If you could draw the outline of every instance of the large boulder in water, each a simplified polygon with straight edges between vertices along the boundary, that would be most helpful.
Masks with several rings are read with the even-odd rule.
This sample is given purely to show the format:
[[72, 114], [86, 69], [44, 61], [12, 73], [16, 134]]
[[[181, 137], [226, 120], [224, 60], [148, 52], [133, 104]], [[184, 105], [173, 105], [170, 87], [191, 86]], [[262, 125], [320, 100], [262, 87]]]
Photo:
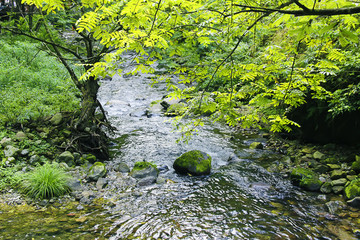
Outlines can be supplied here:
[[185, 153], [175, 160], [173, 166], [176, 171], [177, 172], [182, 174], [201, 175], [205, 175], [210, 174], [211, 168], [211, 157], [207, 154], [198, 150], [193, 150]]

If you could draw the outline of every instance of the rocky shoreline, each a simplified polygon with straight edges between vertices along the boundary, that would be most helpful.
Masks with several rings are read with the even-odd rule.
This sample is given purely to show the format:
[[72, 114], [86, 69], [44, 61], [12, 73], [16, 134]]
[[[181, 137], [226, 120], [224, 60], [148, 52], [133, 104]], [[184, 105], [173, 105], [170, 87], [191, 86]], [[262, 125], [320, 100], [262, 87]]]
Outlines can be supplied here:
[[[49, 120], [49, 127], [26, 128], [13, 133], [11, 137], [3, 137], [0, 142], [4, 154], [3, 164], [11, 165], [17, 159], [21, 159], [25, 164], [19, 172], [27, 172], [37, 165], [51, 159], [72, 176], [67, 182], [72, 191], [64, 196], [50, 199], [34, 200], [23, 195], [13, 189], [3, 190], [0, 194], [0, 205], [24, 209], [41, 210], [50, 206], [58, 208], [73, 209], [80, 211], [90, 206], [98, 206], [110, 208], [116, 205], [113, 199], [125, 199], [129, 194], [135, 196], [143, 194], [136, 188], [158, 184], [171, 184], [173, 180], [163, 178], [161, 174], [170, 170], [168, 166], [157, 166], [147, 162], [136, 165], [131, 169], [125, 162], [115, 163], [108, 161], [102, 161], [91, 154], [82, 154], [71, 148], [67, 148], [71, 134], [65, 123], [59, 113]], [[323, 146], [307, 144], [301, 144], [297, 141], [286, 140], [266, 133], [261, 136], [266, 140], [262, 142], [251, 142], [248, 147], [254, 151], [272, 150], [282, 155], [281, 162], [274, 162], [267, 165], [267, 171], [280, 174], [285, 178], [289, 178], [293, 184], [305, 190], [317, 192], [320, 199], [327, 199], [325, 205], [328, 213], [319, 213], [319, 218], [330, 219], [346, 219], [350, 221], [346, 226], [358, 223], [360, 203], [359, 172], [360, 159], [356, 148], [328, 144]], [[360, 229], [352, 227], [353, 234], [360, 237]], [[59, 148], [51, 148], [51, 145], [61, 146]], [[48, 146], [42, 149], [38, 146]]]

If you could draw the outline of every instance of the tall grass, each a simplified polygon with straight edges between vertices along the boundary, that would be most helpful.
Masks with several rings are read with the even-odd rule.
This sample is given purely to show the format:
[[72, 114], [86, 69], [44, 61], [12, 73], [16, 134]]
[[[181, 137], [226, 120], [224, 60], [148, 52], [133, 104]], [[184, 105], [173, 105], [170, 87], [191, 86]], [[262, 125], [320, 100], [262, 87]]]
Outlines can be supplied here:
[[55, 164], [47, 163], [43, 165], [36, 168], [31, 172], [25, 175], [22, 185], [23, 190], [27, 195], [36, 199], [48, 199], [54, 197], [60, 196], [70, 191], [70, 189], [67, 184], [67, 180], [69, 176], [64, 170], [60, 168]]

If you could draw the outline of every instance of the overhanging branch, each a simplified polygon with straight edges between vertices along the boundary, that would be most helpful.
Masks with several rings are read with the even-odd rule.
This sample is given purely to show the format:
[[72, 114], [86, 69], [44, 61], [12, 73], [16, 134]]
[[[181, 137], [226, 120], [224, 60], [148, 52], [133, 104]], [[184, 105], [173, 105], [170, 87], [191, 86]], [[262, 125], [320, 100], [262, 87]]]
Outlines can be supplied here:
[[54, 47], [56, 47], [60, 48], [65, 51], [73, 55], [79, 60], [82, 62], [83, 60], [83, 58], [74, 51], [68, 48], [62, 46], [53, 42], [48, 41], [31, 35], [23, 32], [14, 30], [10, 28], [2, 26], [0, 26], [0, 28], [10, 32], [14, 34], [19, 35], [25, 36], [37, 41], [42, 42], [46, 44], [48, 44]]
[[360, 7], [339, 8], [337, 9], [309, 9], [295, 0], [292, 2], [296, 4], [304, 10], [287, 10], [272, 8], [268, 8], [252, 6], [245, 5], [239, 4], [234, 4], [234, 6], [241, 7], [246, 9], [250, 9], [250, 11], [259, 12], [259, 11], [272, 13], [275, 12], [297, 16], [309, 16], [313, 15], [318, 16], [326, 16], [347, 15], [356, 14], [360, 13]]

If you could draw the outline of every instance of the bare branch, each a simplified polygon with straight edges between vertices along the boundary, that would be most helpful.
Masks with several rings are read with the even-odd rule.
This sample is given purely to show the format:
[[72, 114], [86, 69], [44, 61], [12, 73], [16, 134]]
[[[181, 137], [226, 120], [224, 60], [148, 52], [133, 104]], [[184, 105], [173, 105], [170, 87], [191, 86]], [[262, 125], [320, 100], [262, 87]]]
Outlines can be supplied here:
[[[245, 8], [247, 8], [253, 11], [254, 12], [267, 12], [271, 13], [276, 12], [284, 14], [288, 14], [296, 16], [308, 16], [312, 15], [317, 16], [327, 16], [346, 15], [355, 14], [360, 13], [360, 7], [339, 8], [337, 9], [308, 9], [304, 6], [302, 6], [306, 8], [306, 11], [303, 7], [303, 10], [283, 10], [279, 8], [268, 8], [252, 6], [245, 5], [239, 4], [234, 4], [234, 6]], [[293, 4], [294, 3], [298, 2], [293, 0]]]
[[297, 0], [293, 0], [294, 3], [305, 11], [308, 11], [311, 10], [302, 4]]

